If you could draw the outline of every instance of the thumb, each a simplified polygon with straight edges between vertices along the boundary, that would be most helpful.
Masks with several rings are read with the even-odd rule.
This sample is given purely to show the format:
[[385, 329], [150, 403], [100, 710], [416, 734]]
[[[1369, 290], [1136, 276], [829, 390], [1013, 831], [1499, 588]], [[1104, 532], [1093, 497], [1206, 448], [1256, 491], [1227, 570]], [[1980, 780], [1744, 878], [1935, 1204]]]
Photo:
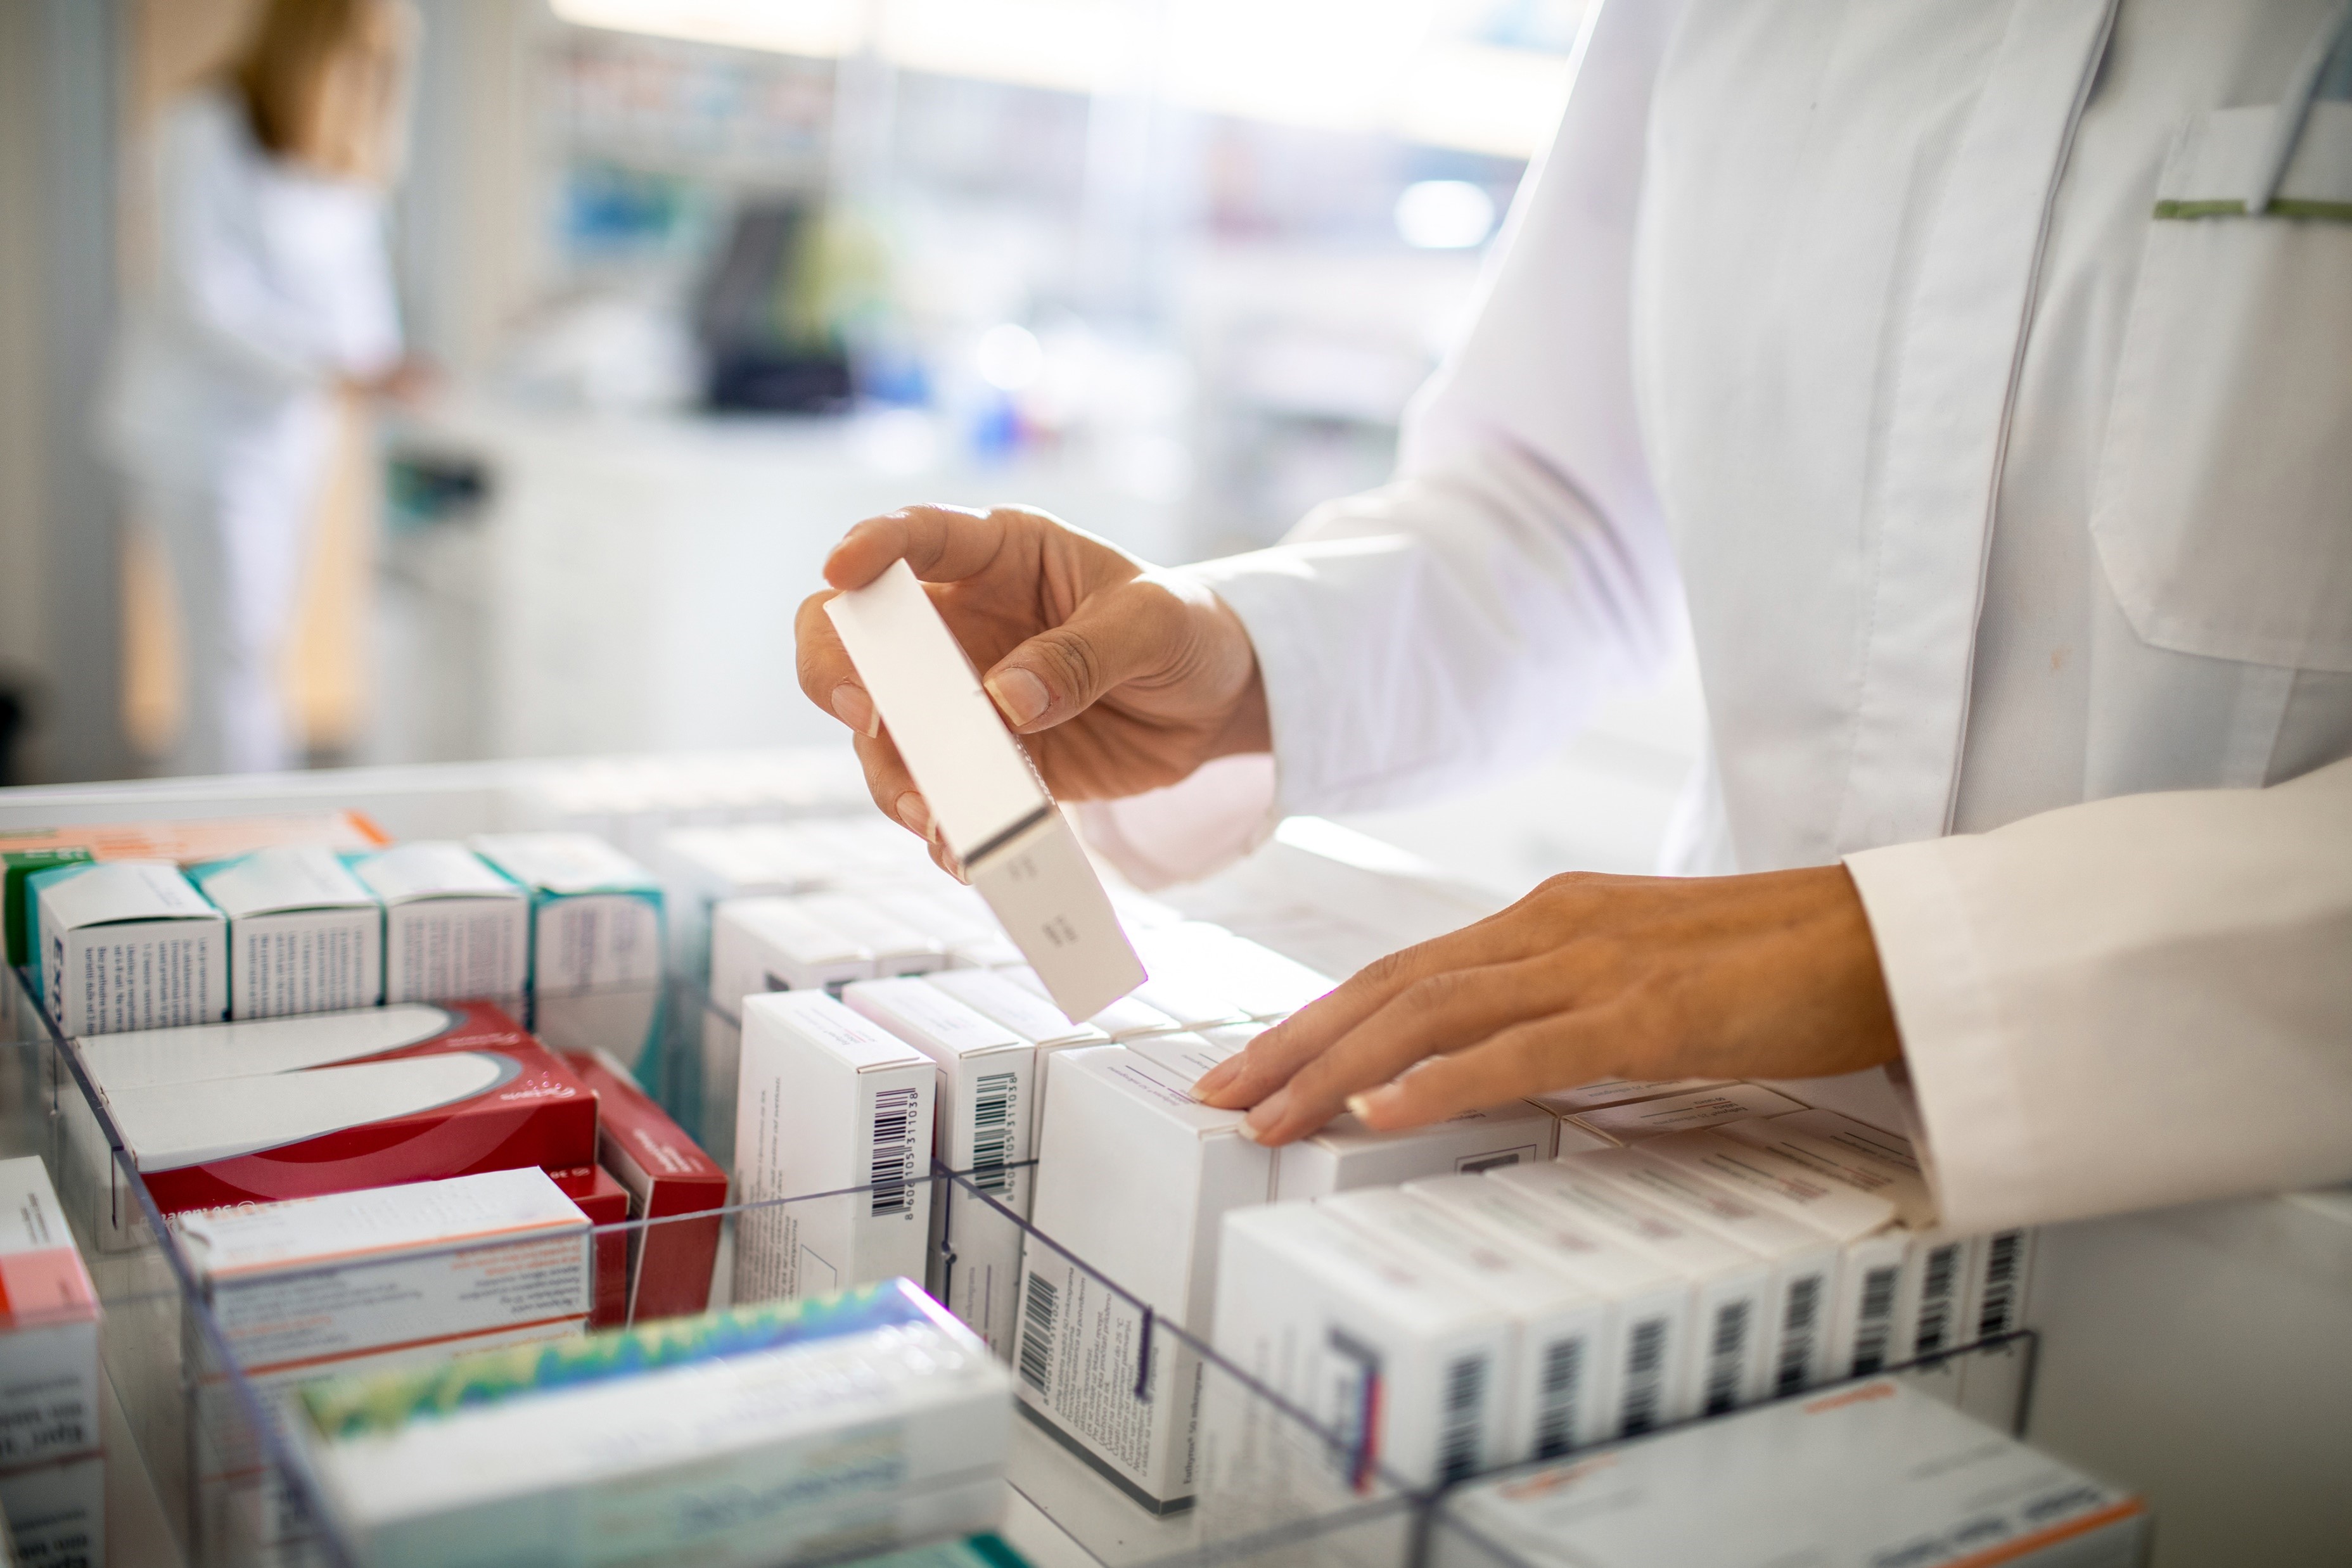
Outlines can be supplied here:
[[1181, 609], [1168, 594], [1135, 580], [1090, 596], [1064, 624], [1028, 639], [1002, 659], [984, 678], [983, 685], [1017, 733], [1031, 733], [1074, 718], [1122, 683], [1167, 668], [1180, 650], [1184, 633]]

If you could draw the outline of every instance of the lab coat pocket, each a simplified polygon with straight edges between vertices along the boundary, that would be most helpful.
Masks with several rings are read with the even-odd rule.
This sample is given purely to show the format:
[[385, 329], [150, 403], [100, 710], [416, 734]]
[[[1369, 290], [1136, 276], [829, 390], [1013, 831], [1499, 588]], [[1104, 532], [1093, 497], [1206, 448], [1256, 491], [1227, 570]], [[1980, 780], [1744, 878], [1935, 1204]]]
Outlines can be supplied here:
[[2223, 110], [2201, 117], [2180, 139], [2168, 160], [2129, 315], [2093, 502], [2092, 530], [2117, 600], [2142, 640], [2175, 651], [2267, 664], [2352, 672], [2352, 103], [2315, 103], [2268, 212], [2247, 217], [2245, 195], [2277, 111], [2268, 107]]

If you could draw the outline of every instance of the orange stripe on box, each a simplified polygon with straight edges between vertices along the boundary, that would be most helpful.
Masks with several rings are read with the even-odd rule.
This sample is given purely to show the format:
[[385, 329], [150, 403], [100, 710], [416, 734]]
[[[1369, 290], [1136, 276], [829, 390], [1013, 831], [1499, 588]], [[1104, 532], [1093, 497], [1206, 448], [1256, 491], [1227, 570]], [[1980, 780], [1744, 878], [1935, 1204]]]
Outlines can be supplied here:
[[265, 1375], [305, 1367], [327, 1364], [467, 1340], [484, 1338], [568, 1322], [585, 1326], [586, 1312], [516, 1323], [503, 1324], [493, 1328], [446, 1334], [319, 1356], [244, 1368], [247, 1375]]
[[1987, 1568], [2016, 1559], [2056, 1542], [2082, 1535], [2116, 1521], [2142, 1513], [2145, 1506], [2138, 1499], [2130, 1499], [1947, 1564], [1945, 1568]]
[[276, 1261], [208, 1270], [213, 1279], [232, 1279], [249, 1274], [276, 1272], [347, 1259], [382, 1254], [388, 1262], [413, 1253], [438, 1248], [455, 1249], [497, 1237], [540, 1232], [552, 1238], [588, 1228], [584, 1213], [577, 1221], [552, 1220], [533, 1222], [388, 1247], [359, 1248], [286, 1258]]

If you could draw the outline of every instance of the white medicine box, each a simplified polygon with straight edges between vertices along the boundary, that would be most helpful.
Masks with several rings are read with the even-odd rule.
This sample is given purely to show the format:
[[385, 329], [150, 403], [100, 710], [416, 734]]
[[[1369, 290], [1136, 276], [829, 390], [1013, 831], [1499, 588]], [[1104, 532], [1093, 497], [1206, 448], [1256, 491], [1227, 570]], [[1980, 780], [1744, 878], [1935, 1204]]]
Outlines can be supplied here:
[[459, 842], [422, 840], [351, 860], [352, 873], [383, 903], [384, 930], [383, 988], [386, 1004], [481, 998], [521, 999], [528, 979], [530, 925], [528, 900], [520, 886], [502, 876]]
[[227, 1013], [229, 971], [226, 920], [169, 861], [124, 861], [68, 865], [37, 873], [29, 880], [38, 915], [41, 995], [59, 1026], [69, 1037], [216, 1022]]
[[382, 998], [383, 915], [374, 895], [328, 847], [314, 845], [274, 847], [193, 868], [189, 876], [228, 920], [230, 1018], [243, 1019], [341, 1010], [375, 1005]]

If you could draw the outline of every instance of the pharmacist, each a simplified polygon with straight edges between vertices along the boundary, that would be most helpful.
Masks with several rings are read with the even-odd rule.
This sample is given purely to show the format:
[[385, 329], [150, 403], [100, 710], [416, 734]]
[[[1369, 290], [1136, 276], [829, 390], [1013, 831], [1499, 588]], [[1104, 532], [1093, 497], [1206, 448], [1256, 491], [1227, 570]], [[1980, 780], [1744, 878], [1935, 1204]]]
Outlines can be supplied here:
[[402, 84], [414, 16], [394, 0], [268, 0], [228, 68], [172, 101], [158, 126], [153, 195], [154, 277], [128, 318], [104, 412], [105, 439], [170, 561], [184, 636], [186, 716], [170, 770], [200, 774], [273, 770], [293, 765], [296, 748], [279, 690], [311, 522], [327, 476], [338, 395], [407, 397], [421, 385], [417, 368], [404, 357], [383, 226], [386, 185], [397, 162]]
[[[1090, 832], [1119, 862], [1162, 880], [1207, 872], [1286, 813], [1360, 810], [1433, 798], [1551, 751], [1601, 696], [1656, 665], [1688, 604], [1712, 737], [1666, 879], [1562, 877], [1492, 918], [1370, 967], [1202, 1082], [1266, 1144], [1302, 1136], [1346, 1106], [1384, 1128], [1601, 1077], [1804, 1076], [1901, 1063], [1948, 1223], [1983, 1228], [2352, 1178], [2352, 40], [2346, 0], [1924, 0], [1899, 6], [1610, 0], [1592, 25], [1558, 140], [1512, 213], [1473, 327], [1415, 405], [1394, 484], [1318, 508], [1277, 549], [1160, 571], [1038, 513], [916, 507], [857, 524], [825, 565], [830, 584], [855, 587], [902, 555], [927, 580], [1055, 790], [1089, 805]], [[853, 728], [877, 801], [920, 831], [927, 817], [816, 603], [801, 612], [803, 686]]]

